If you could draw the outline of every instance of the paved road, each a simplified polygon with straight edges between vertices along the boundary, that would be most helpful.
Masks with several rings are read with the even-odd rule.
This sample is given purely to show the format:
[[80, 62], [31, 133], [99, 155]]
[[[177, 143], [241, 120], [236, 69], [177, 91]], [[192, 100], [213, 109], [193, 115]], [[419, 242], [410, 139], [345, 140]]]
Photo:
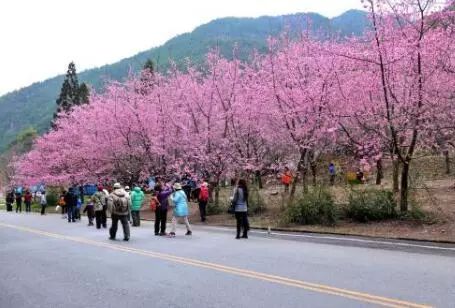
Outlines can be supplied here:
[[109, 241], [106, 230], [98, 230], [86, 226], [86, 222], [70, 224], [56, 215], [41, 216], [0, 212], [0, 307], [209, 307], [422, 307], [426, 306], [455, 307], [455, 249], [449, 246], [441, 247], [445, 250], [413, 247], [412, 251], [394, 250], [393, 243], [383, 249], [362, 246], [358, 243], [350, 244], [334, 238], [332, 244], [328, 239], [302, 238], [298, 241], [284, 239], [286, 235], [270, 238], [258, 233], [252, 234], [248, 240], [235, 240], [232, 232], [211, 227], [195, 227], [193, 237], [184, 237], [184, 229], [179, 229], [177, 237], [173, 239], [153, 236], [152, 223], [145, 223], [139, 228], [133, 228], [131, 242]]

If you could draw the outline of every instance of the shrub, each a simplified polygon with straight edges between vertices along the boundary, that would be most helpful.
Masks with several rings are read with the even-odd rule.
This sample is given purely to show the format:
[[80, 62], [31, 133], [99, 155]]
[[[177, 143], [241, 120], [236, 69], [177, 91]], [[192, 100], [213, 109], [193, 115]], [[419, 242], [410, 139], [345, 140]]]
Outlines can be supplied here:
[[317, 224], [332, 225], [336, 223], [336, 211], [334, 202], [332, 196], [326, 189], [321, 186], [317, 186], [300, 197], [292, 201], [285, 212], [285, 219], [288, 223], [307, 224]]
[[266, 210], [264, 199], [262, 197], [259, 191], [256, 187], [254, 187], [249, 190], [248, 203], [248, 213], [251, 215], [255, 215], [260, 214]]
[[51, 207], [55, 207], [57, 204], [58, 199], [59, 197], [56, 191], [50, 190], [46, 195], [47, 205]]
[[393, 197], [393, 192], [386, 190], [378, 190], [368, 189], [366, 190], [351, 191], [349, 198], [349, 203], [346, 212], [346, 216], [356, 221], [360, 222], [377, 221], [395, 218], [397, 217], [396, 207], [397, 205]]
[[214, 202], [209, 202], [207, 205], [207, 215], [215, 215], [220, 214], [225, 211], [223, 211], [223, 207], [218, 204], [217, 204]]

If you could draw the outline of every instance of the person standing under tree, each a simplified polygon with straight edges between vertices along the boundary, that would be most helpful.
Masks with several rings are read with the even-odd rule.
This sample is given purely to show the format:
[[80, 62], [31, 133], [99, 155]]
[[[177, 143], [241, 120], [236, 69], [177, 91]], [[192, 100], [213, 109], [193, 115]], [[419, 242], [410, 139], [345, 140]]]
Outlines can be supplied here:
[[120, 221], [123, 227], [124, 241], [128, 241], [130, 238], [130, 232], [128, 220], [128, 216], [131, 207], [130, 200], [127, 196], [125, 190], [121, 187], [120, 183], [114, 183], [114, 191], [109, 195], [108, 200], [108, 209], [111, 213], [112, 223], [111, 227], [109, 231], [110, 235], [109, 240], [115, 240], [118, 227], [118, 222]]
[[330, 181], [330, 185], [333, 186], [335, 181], [336, 174], [336, 170], [335, 166], [333, 162], [332, 161], [329, 165], [329, 171]]
[[22, 210], [22, 193], [16, 190], [15, 196], [16, 204], [16, 213], [18, 213], [18, 210], [21, 214]]
[[284, 186], [284, 191], [287, 192], [289, 191], [289, 187], [292, 182], [293, 178], [293, 176], [289, 168], [286, 166], [284, 169], [284, 171], [281, 177], [281, 181]]
[[75, 212], [77, 204], [77, 197], [74, 193], [74, 188], [70, 187], [65, 195], [64, 200], [66, 205], [67, 211], [67, 213], [68, 223], [75, 222], [76, 222]]
[[27, 212], [31, 212], [31, 205], [33, 197], [33, 196], [30, 191], [30, 190], [27, 189], [24, 196], [25, 210]]
[[131, 207], [132, 225], [135, 226], [139, 227], [140, 225], [140, 210], [141, 210], [144, 199], [144, 194], [140, 187], [136, 185], [130, 195], [131, 203]]
[[163, 188], [163, 184], [157, 184], [154, 189], [156, 193], [156, 197], [158, 201], [156, 205], [157, 205], [155, 212], [155, 235], [163, 236], [167, 235], [166, 232], [167, 213], [168, 209], [168, 199], [172, 192], [172, 188], [168, 187]]
[[45, 215], [45, 212], [47, 204], [47, 199], [46, 192], [44, 191], [42, 191], [40, 198], [41, 211], [41, 215]]
[[198, 196], [198, 200], [199, 208], [200, 212], [201, 222], [205, 222], [206, 220], [206, 209], [209, 198], [208, 182], [203, 182], [201, 185], [200, 190]]
[[234, 191], [234, 194], [232, 198], [232, 202], [234, 206], [235, 216], [237, 223], [237, 228], [236, 239], [240, 239], [240, 234], [243, 230], [242, 238], [248, 238], [247, 234], [249, 229], [248, 216], [247, 217], [248, 205], [248, 190], [246, 182], [244, 179], [239, 179], [237, 186]]

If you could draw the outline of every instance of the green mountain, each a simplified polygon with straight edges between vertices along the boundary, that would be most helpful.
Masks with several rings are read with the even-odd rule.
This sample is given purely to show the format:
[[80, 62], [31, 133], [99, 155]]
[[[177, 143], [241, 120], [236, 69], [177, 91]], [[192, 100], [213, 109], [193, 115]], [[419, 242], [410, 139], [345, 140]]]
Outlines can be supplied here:
[[[85, 82], [95, 89], [100, 90], [107, 80], [122, 80], [131, 72], [138, 72], [149, 57], [156, 63], [158, 70], [165, 71], [171, 58], [179, 65], [188, 57], [195, 63], [200, 63], [208, 51], [212, 48], [217, 47], [225, 57], [231, 57], [234, 44], [239, 46], [239, 57], [246, 59], [253, 49], [262, 52], [266, 50], [266, 39], [285, 31], [295, 35], [311, 26], [313, 35], [323, 39], [330, 35], [336, 34], [342, 37], [361, 34], [366, 29], [368, 22], [366, 13], [362, 11], [352, 10], [340, 16], [330, 19], [314, 13], [298, 14], [273, 17], [266, 16], [257, 18], [224, 18], [215, 20], [200, 26], [192, 32], [179, 35], [171, 39], [161, 46], [145, 51], [116, 63], [89, 70], [79, 73], [79, 82]], [[34, 128], [40, 133], [47, 130], [56, 107], [55, 101], [59, 94], [64, 75], [35, 83], [29, 86], [0, 97], [0, 153], [8, 146], [22, 130], [29, 128]]]

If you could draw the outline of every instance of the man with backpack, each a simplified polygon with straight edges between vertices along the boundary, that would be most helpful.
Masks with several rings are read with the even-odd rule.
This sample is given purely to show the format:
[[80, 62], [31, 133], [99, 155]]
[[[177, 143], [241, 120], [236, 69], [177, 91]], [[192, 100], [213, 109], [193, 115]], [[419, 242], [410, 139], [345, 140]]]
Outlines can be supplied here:
[[124, 236], [124, 241], [128, 241], [130, 237], [130, 232], [128, 220], [128, 215], [130, 210], [131, 204], [130, 198], [128, 198], [125, 191], [118, 182], [114, 184], [114, 191], [109, 195], [108, 200], [108, 208], [111, 214], [112, 223], [111, 227], [109, 231], [110, 235], [109, 239], [115, 240], [119, 219], [122, 225]]
[[209, 193], [208, 186], [207, 182], [203, 182], [200, 188], [199, 194], [198, 197], [199, 208], [200, 212], [201, 222], [205, 222], [206, 220], [206, 208], [209, 198]]

